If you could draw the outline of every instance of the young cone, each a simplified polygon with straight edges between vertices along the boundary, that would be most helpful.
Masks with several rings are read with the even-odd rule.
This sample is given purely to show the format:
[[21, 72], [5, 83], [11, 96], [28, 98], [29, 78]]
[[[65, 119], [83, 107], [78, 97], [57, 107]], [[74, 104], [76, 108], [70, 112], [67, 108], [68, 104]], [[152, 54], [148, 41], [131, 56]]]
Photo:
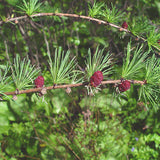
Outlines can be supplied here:
[[38, 76], [35, 80], [34, 82], [37, 89], [38, 88], [42, 88], [44, 84], [44, 80], [43, 76]]
[[128, 27], [128, 25], [126, 21], [124, 21], [122, 25], [122, 28], [127, 29]]
[[118, 86], [120, 92], [122, 92], [127, 91], [130, 87], [130, 81], [126, 80], [124, 81], [120, 84]]
[[101, 71], [97, 71], [91, 76], [90, 81], [91, 86], [96, 87], [100, 85], [102, 80], [103, 80], [103, 73]]

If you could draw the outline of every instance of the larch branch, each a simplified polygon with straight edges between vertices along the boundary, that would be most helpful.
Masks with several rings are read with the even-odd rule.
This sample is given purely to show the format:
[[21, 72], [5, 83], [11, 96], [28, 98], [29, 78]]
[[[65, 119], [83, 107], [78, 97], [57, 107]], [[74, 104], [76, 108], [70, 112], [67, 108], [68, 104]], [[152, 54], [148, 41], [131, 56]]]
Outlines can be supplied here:
[[[13, 95], [24, 94], [30, 93], [41, 92], [42, 88], [43, 89], [49, 90], [54, 89], [66, 88], [70, 87], [69, 88], [73, 87], [77, 87], [82, 86], [89, 85], [89, 82], [85, 82], [83, 83], [71, 84], [57, 85], [51, 86], [40, 88], [33, 88], [25, 90], [20, 90], [16, 91], [18, 90], [11, 92], [5, 92], [4, 95], [1, 94], [0, 96], [9, 95]], [[122, 80], [109, 80], [105, 81], [102, 81], [101, 83], [102, 85], [107, 84], [116, 84], [121, 83]], [[134, 84], [140, 84], [142, 85], [146, 83], [145, 81], [133, 80], [127, 80]]]

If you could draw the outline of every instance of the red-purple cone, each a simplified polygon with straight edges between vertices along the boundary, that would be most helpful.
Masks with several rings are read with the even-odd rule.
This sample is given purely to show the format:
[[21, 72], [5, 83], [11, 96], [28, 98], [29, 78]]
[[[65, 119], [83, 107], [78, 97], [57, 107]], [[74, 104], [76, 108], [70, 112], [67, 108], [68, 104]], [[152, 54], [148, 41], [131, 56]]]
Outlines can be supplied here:
[[125, 20], [122, 25], [122, 28], [127, 29], [128, 27], [128, 25]]
[[130, 87], [130, 81], [126, 80], [124, 81], [120, 84], [118, 86], [120, 92], [122, 92], [127, 91]]
[[44, 84], [44, 80], [43, 76], [38, 76], [35, 80], [34, 82], [37, 89], [38, 88], [42, 88]]
[[103, 80], [103, 73], [101, 71], [97, 71], [91, 76], [90, 81], [91, 86], [96, 87], [100, 85], [102, 80]]

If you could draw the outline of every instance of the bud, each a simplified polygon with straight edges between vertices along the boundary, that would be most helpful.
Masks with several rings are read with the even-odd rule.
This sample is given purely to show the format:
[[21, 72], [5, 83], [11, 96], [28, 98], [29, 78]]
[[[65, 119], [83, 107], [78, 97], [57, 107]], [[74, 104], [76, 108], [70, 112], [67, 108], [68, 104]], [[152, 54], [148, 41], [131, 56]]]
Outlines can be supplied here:
[[43, 76], [38, 76], [35, 80], [34, 82], [37, 89], [38, 88], [42, 88], [44, 84], [44, 80]]
[[69, 87], [66, 88], [66, 93], [69, 93], [67, 94], [71, 93], [71, 88]]
[[15, 101], [19, 98], [15, 95], [13, 95], [12, 99]]
[[103, 80], [103, 73], [101, 71], [97, 71], [91, 76], [90, 81], [91, 86], [96, 87], [100, 85], [102, 80]]
[[47, 89], [45, 88], [43, 88], [40, 92], [42, 95], [47, 94]]
[[160, 40], [159, 40], [157, 42], [160, 46]]
[[130, 81], [126, 80], [124, 81], [120, 84], [118, 86], [120, 92], [122, 92], [127, 91], [130, 87]]

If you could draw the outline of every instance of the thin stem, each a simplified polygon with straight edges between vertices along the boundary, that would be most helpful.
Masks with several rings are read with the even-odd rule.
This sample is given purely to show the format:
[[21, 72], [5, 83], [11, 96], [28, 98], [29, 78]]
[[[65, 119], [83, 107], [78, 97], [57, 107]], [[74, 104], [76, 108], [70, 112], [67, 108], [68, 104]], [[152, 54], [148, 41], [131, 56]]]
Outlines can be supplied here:
[[47, 52], [49, 56], [50, 58], [51, 56], [50, 51], [49, 44], [47, 40], [47, 38], [44, 30], [43, 28], [43, 33], [45, 42], [46, 44]]
[[[123, 31], [130, 32], [129, 30], [125, 29], [114, 24], [110, 23], [106, 21], [101, 20], [94, 18], [86, 16], [74, 14], [60, 13], [37, 13], [39, 14], [35, 14], [30, 16], [31, 18], [45, 16], [57, 16], [62, 17], [60, 16], [71, 17], [85, 19], [90, 21], [94, 21], [98, 23], [99, 24], [109, 25], [118, 29], [122, 29]], [[20, 20], [28, 18], [28, 16], [26, 15], [24, 16], [18, 17], [7, 19], [5, 20], [7, 21], [0, 21], [0, 25], [3, 25], [1, 24], [11, 22], [15, 21], [17, 23], [18, 20]]]
[[[19, 90], [17, 94], [17, 91], [9, 92], [5, 92], [4, 95], [0, 94], [0, 96], [9, 95], [25, 94], [29, 93], [40, 92], [41, 92], [42, 89], [50, 90], [53, 89], [65, 88], [70, 87], [70, 88], [73, 87], [77, 87], [82, 86], [89, 85], [89, 82], [84, 82], [86, 83], [69, 84], [63, 85], [50, 86], [42, 88], [34, 88], [29, 89], [25, 90]], [[105, 81], [102, 81], [101, 84], [112, 84], [121, 83], [121, 80], [109, 80]], [[140, 84], [142, 85], [146, 83], [145, 81], [131, 80], [127, 80], [134, 84]]]
[[[63, 17], [61, 16], [70, 17], [84, 19], [88, 20], [89, 21], [93, 21], [98, 23], [99, 24], [108, 25], [115, 28], [120, 29], [122, 31], [124, 31], [131, 34], [131, 35], [144, 41], [145, 42], [148, 40], [140, 36], [136, 35], [135, 35], [130, 31], [114, 24], [113, 23], [109, 23], [109, 22], [94, 18], [86, 16], [74, 14], [62, 13], [37, 13], [39, 14], [35, 14], [30, 16], [31, 18], [45, 16], [56, 16]], [[25, 19], [29, 17], [26, 15], [24, 16], [18, 17], [7, 19], [4, 21], [0, 21], [0, 25], [2, 25], [4, 23], [13, 22], [14, 20], [15, 24], [17, 24], [19, 20]], [[153, 47], [154, 47], [159, 50], [160, 50], [160, 49], [153, 45]]]
[[[8, 46], [6, 40], [4, 40], [4, 43], [6, 52], [6, 56], [10, 66], [11, 66], [11, 72], [13, 73], [13, 69], [10, 59], [8, 52]], [[13, 74], [12, 75], [12, 79], [14, 79], [13, 76]]]

